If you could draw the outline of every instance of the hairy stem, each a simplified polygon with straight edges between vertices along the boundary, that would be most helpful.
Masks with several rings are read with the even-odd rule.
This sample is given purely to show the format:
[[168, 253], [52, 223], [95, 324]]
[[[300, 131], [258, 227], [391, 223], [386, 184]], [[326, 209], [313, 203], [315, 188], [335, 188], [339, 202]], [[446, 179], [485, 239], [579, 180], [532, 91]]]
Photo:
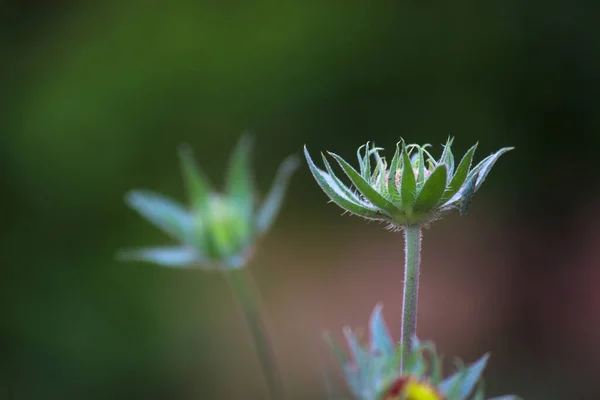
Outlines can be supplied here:
[[245, 269], [225, 271], [225, 277], [236, 300], [238, 307], [244, 318], [251, 333], [266, 382], [270, 400], [282, 400], [287, 397], [285, 391], [278, 364], [277, 363], [269, 339], [266, 327], [260, 312], [258, 292], [250, 275]]
[[401, 341], [402, 355], [400, 367], [402, 372], [403, 368], [411, 349], [412, 339], [416, 334], [418, 294], [421, 251], [421, 227], [417, 225], [404, 227], [405, 249], [405, 263], [404, 286], [401, 331]]

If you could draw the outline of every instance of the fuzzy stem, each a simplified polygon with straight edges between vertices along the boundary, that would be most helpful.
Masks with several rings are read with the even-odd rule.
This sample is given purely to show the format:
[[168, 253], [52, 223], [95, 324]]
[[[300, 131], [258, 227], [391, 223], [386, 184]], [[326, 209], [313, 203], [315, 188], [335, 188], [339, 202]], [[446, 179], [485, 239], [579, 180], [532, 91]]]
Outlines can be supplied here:
[[278, 364], [277, 364], [264, 321], [261, 317], [258, 292], [250, 274], [243, 269], [232, 270], [226, 271], [224, 274], [237, 303], [238, 307], [246, 322], [252, 336], [261, 365], [263, 374], [266, 382], [270, 400], [282, 400], [287, 398], [280, 372]]
[[411, 349], [412, 339], [416, 334], [417, 314], [418, 294], [421, 252], [421, 227], [418, 225], [404, 227], [405, 249], [405, 270], [404, 283], [403, 304], [401, 328], [401, 342], [402, 356], [400, 366], [401, 372], [403, 368]]

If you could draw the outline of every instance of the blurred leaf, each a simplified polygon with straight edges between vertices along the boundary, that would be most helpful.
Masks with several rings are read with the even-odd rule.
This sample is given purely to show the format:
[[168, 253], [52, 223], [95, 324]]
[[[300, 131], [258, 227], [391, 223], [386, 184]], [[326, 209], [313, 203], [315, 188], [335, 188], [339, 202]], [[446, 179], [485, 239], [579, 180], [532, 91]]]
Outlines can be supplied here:
[[261, 234], [265, 232], [270, 228], [282, 205], [289, 182], [292, 174], [299, 167], [299, 161], [297, 156], [293, 155], [288, 157], [283, 161], [278, 170], [273, 184], [257, 214], [257, 220], [256, 224], [258, 233]]
[[446, 379], [440, 383], [440, 390], [447, 396], [454, 388], [458, 389], [456, 393], [460, 399], [466, 399], [471, 393], [478, 382], [481, 376], [489, 358], [489, 354], [484, 354], [479, 360], [472, 364], [464, 370], [461, 370]]
[[197, 165], [194, 159], [193, 153], [190, 147], [186, 145], [181, 145], [179, 149], [179, 154], [183, 177], [191, 208], [196, 211], [203, 210], [206, 206], [210, 196], [213, 191], [207, 179]]
[[202, 260], [198, 253], [193, 249], [189, 247], [158, 247], [154, 248], [150, 248], [131, 250], [126, 250], [122, 251], [118, 254], [118, 258], [123, 261], [141, 261], [154, 263], [162, 266], [183, 268], [188, 267], [202, 267]]
[[125, 201], [131, 208], [135, 210], [150, 222], [174, 238], [183, 242], [189, 243], [193, 224], [191, 215], [180, 205], [174, 201], [160, 194], [143, 190], [132, 190], [126, 196]]
[[382, 304], [377, 304], [372, 312], [370, 320], [370, 329], [371, 351], [375, 351], [385, 355], [393, 354], [395, 347], [387, 326], [382, 315]]
[[230, 198], [243, 210], [246, 217], [250, 216], [253, 210], [255, 193], [254, 192], [254, 183], [250, 165], [250, 158], [252, 146], [252, 137], [248, 134], [243, 134], [230, 157], [227, 175], [227, 192]]

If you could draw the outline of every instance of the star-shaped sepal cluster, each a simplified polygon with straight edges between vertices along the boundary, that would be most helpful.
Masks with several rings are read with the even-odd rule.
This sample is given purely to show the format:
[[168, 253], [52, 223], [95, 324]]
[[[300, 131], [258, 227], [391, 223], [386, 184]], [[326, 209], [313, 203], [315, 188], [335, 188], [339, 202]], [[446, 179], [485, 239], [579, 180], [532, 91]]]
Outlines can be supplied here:
[[291, 176], [299, 164], [297, 157], [291, 156], [284, 160], [277, 171], [274, 183], [262, 203], [258, 203], [250, 166], [251, 138], [247, 135], [243, 135], [230, 157], [227, 173], [226, 187], [223, 192], [216, 191], [196, 164], [190, 148], [186, 146], [180, 147], [179, 152], [182, 172], [188, 197], [188, 205], [185, 206], [161, 194], [145, 190], [132, 190], [126, 196], [127, 204], [150, 222], [166, 233], [178, 242], [177, 246], [146, 248], [120, 252], [121, 259], [145, 261], [171, 267], [194, 267], [209, 270], [237, 269], [245, 266], [253, 253], [257, 242], [271, 226], [283, 203], [284, 196]]
[[487, 157], [473, 168], [472, 163], [477, 144], [471, 147], [456, 166], [451, 148], [453, 139], [449, 138], [440, 157], [437, 161], [427, 149], [429, 145], [406, 144], [402, 141], [396, 145], [395, 153], [389, 164], [380, 153], [382, 149], [368, 143], [357, 150], [359, 167], [358, 171], [339, 155], [329, 152], [330, 156], [337, 162], [349, 179], [352, 185], [348, 186], [336, 175], [324, 154], [322, 158], [326, 170], [319, 169], [313, 161], [305, 146], [305, 155], [312, 174], [321, 188], [332, 201], [348, 212], [367, 219], [388, 222], [392, 227], [399, 228], [409, 225], [425, 225], [440, 217], [444, 213], [453, 209], [459, 209], [462, 214], [466, 213], [474, 193], [478, 191], [499, 157], [513, 148], [503, 148]]

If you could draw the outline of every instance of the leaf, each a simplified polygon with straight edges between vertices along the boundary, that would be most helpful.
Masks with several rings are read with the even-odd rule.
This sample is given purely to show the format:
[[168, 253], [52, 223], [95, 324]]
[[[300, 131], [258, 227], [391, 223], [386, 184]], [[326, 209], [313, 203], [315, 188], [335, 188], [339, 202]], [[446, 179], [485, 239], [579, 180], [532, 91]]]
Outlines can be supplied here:
[[445, 145], [444, 144], [444, 149], [441, 157], [438, 164], [446, 164], [447, 170], [447, 179], [449, 184], [453, 175], [454, 169], [454, 157], [451, 148], [454, 138], [449, 137]]
[[334, 180], [338, 186], [348, 199], [350, 199], [358, 203], [362, 202], [352, 191], [352, 190], [345, 186], [345, 185], [335, 174], [330, 164], [327, 159], [323, 153], [321, 153], [322, 159], [328, 173], [332, 180]]
[[441, 201], [444, 202], [452, 198], [462, 187], [469, 173], [473, 157], [478, 144], [477, 143], [471, 147], [463, 157], [456, 170], [455, 174], [452, 178], [449, 185], [448, 189], [444, 193]]
[[330, 175], [318, 169], [310, 157], [307, 149], [305, 145], [304, 152], [310, 170], [313, 176], [321, 188], [332, 201], [342, 208], [352, 213], [366, 218], [379, 220], [384, 219], [382, 215], [378, 213], [375, 209], [361, 202], [360, 203], [349, 198]]
[[410, 347], [410, 351], [408, 352], [408, 356], [406, 360], [403, 360], [404, 366], [404, 374], [410, 374], [414, 376], [419, 376], [425, 373], [427, 368], [426, 361], [424, 357], [420, 340], [414, 335], [411, 340]]
[[[361, 174], [366, 180], [370, 179], [371, 171], [370, 171], [369, 148], [369, 141], [366, 144], [359, 147], [357, 151], [357, 155], [359, 163]], [[362, 156], [361, 151], [365, 147], [365, 157]]]
[[471, 393], [478, 382], [481, 376], [489, 358], [489, 354], [484, 354], [479, 360], [472, 364], [464, 370], [458, 372], [441, 382], [439, 387], [444, 394], [448, 394], [451, 389], [458, 383], [457, 395], [459, 395], [459, 399], [466, 399]]
[[387, 186], [387, 191], [392, 201], [397, 204], [401, 204], [401, 194], [399, 189], [396, 183], [396, 173], [399, 168], [400, 160], [400, 149], [398, 145], [396, 145], [396, 151], [392, 160], [389, 171]]
[[509, 151], [514, 149], [514, 147], [506, 147], [508, 148], [503, 148], [498, 151], [489, 157], [486, 161], [482, 161], [480, 170], [477, 175], [477, 179], [475, 189], [476, 192], [484, 181], [494, 165], [501, 155]]
[[286, 158], [281, 164], [278, 170], [274, 181], [270, 189], [257, 213], [256, 227], [258, 234], [263, 234], [270, 228], [282, 205], [286, 190], [292, 175], [299, 165], [299, 161], [297, 156], [293, 155]]
[[430, 373], [432, 381], [434, 386], [438, 386], [441, 380], [442, 376], [442, 357], [437, 354], [435, 346], [432, 342], [427, 342], [422, 346], [424, 351], [426, 351], [429, 356], [430, 366]]
[[477, 386], [477, 390], [472, 400], [485, 400], [484, 393], [484, 386], [482, 381], [481, 380]]
[[408, 155], [406, 146], [404, 142], [402, 144], [402, 157], [403, 161], [402, 163], [401, 186], [401, 190], [402, 210], [412, 210], [416, 196], [416, 182], [414, 173], [410, 159]]
[[447, 172], [445, 164], [439, 164], [426, 181], [418, 195], [414, 205], [414, 210], [426, 213], [433, 209], [439, 202], [443, 194], [446, 187], [446, 174]]
[[341, 348], [338, 343], [334, 340], [329, 332], [324, 332], [323, 337], [326, 342], [329, 346], [331, 350], [334, 354], [340, 363], [343, 364], [347, 363], [349, 361], [348, 358]]
[[126, 204], [137, 212], [147, 220], [172, 237], [183, 242], [189, 243], [193, 225], [192, 220], [192, 216], [181, 205], [161, 194], [143, 190], [133, 190], [128, 192], [125, 198]]
[[344, 327], [343, 330], [344, 335], [348, 344], [349, 349], [353, 359], [359, 367], [366, 366], [368, 355], [366, 351], [361, 347], [359, 342], [354, 333], [349, 327]]
[[417, 186], [418, 188], [422, 186], [425, 180], [425, 165], [423, 147], [419, 146], [418, 149], [418, 167], [417, 182]]
[[383, 355], [392, 355], [395, 347], [387, 326], [382, 316], [382, 304], [377, 304], [372, 312], [369, 324], [370, 336], [371, 343], [370, 346], [371, 350], [379, 353]]
[[207, 179], [197, 166], [195, 162], [191, 148], [186, 145], [181, 145], [179, 148], [179, 156], [185, 185], [189, 201], [192, 209], [197, 210], [204, 209], [213, 190], [212, 189]]
[[230, 157], [228, 166], [226, 183], [227, 187], [226, 191], [231, 199], [242, 209], [246, 218], [249, 218], [252, 212], [254, 204], [254, 187], [250, 164], [250, 155], [252, 147], [252, 138], [247, 134], [243, 134]]
[[461, 197], [459, 202], [460, 206], [460, 214], [464, 216], [467, 212], [472, 200], [472, 198], [475, 192], [475, 178], [470, 178], [464, 186], [460, 193], [461, 193]]
[[505, 396], [501, 396], [488, 399], [489, 400], [522, 400], [522, 398], [518, 396], [514, 395], [503, 395]]
[[330, 152], [329, 154], [336, 159], [336, 160], [361, 194], [375, 206], [384, 211], [388, 216], [393, 218], [401, 212], [395, 205], [385, 198], [369, 185], [360, 175], [357, 171], [338, 155]]
[[[140, 261], [149, 262], [163, 266], [180, 268], [193, 267], [203, 267], [202, 262], [204, 261], [197, 251], [190, 247], [157, 247], [155, 248], [147, 248], [132, 250], [125, 250], [118, 253], [117, 258], [123, 261]], [[205, 267], [203, 269], [210, 269]]]

